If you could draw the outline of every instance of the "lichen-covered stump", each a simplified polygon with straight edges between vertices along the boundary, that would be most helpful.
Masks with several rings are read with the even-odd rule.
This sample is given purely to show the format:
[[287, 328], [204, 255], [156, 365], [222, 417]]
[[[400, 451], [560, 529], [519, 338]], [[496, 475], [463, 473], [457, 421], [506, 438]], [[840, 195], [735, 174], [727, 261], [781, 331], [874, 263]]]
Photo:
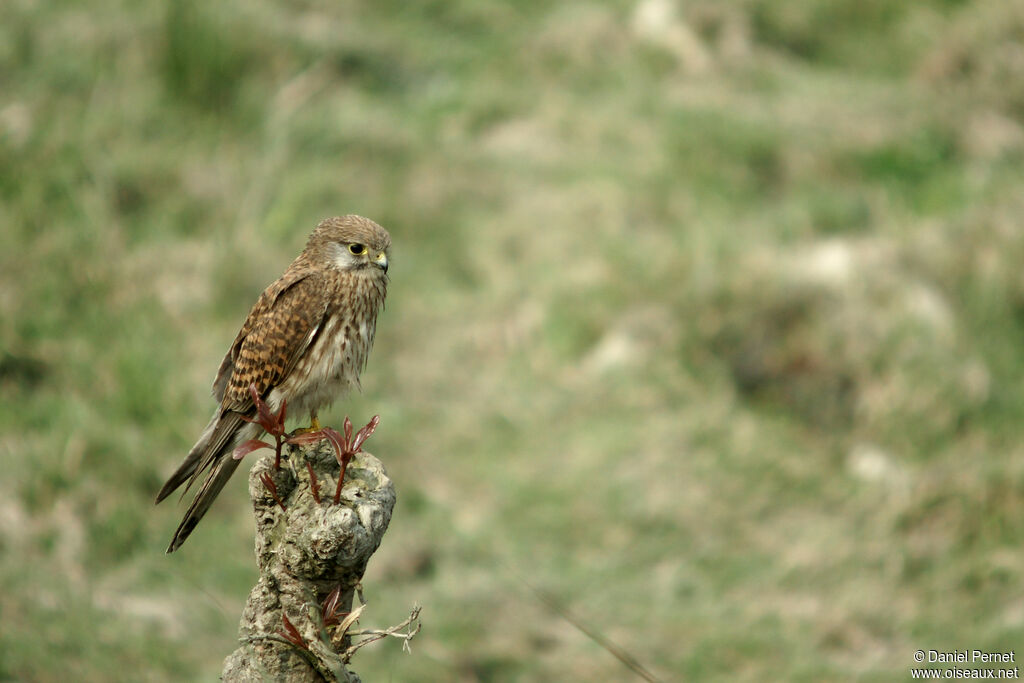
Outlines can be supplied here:
[[[333, 502], [339, 467], [333, 447], [326, 441], [314, 446], [286, 446], [280, 469], [275, 471], [273, 453], [259, 459], [249, 475], [249, 490], [256, 518], [256, 554], [261, 578], [250, 594], [239, 628], [241, 646], [224, 661], [223, 681], [359, 681], [357, 675], [347, 670], [341, 655], [347, 644], [344, 634], [330, 633], [324, 622], [321, 606], [334, 589], [340, 588], [337, 613], [350, 612], [354, 593], [372, 553], [377, 549], [388, 526], [396, 498], [394, 488], [379, 459], [361, 451], [349, 462], [339, 504]], [[307, 461], [318, 482], [320, 502], [315, 501]], [[284, 508], [275, 499], [273, 489]]]

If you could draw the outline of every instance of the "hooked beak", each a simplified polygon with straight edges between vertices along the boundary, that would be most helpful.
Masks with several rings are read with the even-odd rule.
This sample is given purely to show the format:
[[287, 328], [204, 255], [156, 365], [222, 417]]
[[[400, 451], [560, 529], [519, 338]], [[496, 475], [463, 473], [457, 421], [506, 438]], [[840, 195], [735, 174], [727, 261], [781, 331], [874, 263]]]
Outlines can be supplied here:
[[376, 258], [376, 262], [377, 266], [381, 268], [386, 274], [388, 270], [388, 261], [387, 256], [384, 252], [380, 252]]

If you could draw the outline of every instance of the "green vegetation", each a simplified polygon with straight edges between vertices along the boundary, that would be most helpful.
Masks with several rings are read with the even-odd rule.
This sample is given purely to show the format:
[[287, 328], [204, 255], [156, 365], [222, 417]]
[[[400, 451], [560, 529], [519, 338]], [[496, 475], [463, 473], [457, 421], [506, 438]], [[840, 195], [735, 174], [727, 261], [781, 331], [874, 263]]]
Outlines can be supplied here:
[[916, 648], [1010, 650], [1024, 642], [1024, 443], [1024, 192], [1024, 62], [1019, 58], [1024, 2], [694, 0], [672, 10], [671, 0], [628, 2], [217, 3], [37, 2], [0, 3], [0, 662], [0, 680], [214, 680], [235, 644], [237, 620], [255, 575], [244, 477], [238, 476], [179, 554], [162, 555], [183, 508], [151, 501], [213, 410], [207, 390], [220, 359], [256, 294], [286, 266], [320, 217], [354, 211], [389, 227], [395, 242], [391, 290], [361, 394], [320, 415], [326, 425], [383, 417], [370, 450], [386, 463], [400, 493], [392, 528], [366, 574], [368, 628], [400, 621], [420, 601], [425, 625], [409, 656], [391, 642], [364, 649], [353, 664], [366, 680], [627, 680], [621, 664], [540, 605], [515, 574], [559, 596], [571, 611], [669, 680], [906, 680]]

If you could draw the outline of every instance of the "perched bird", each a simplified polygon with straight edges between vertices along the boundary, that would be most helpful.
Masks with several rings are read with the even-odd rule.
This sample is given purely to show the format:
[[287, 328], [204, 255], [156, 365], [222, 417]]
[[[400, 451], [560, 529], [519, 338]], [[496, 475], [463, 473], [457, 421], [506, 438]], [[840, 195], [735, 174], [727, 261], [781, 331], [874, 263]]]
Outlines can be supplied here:
[[213, 395], [219, 404], [202, 435], [157, 495], [157, 504], [187, 480], [186, 491], [206, 471], [205, 479], [175, 533], [167, 552], [173, 552], [186, 540], [240, 463], [231, 456], [236, 446], [261, 434], [261, 426], [243, 420], [257, 414], [249, 389], [251, 383], [273, 412], [286, 400], [289, 414], [309, 414], [312, 428], [319, 429], [317, 411], [357, 385], [373, 342], [377, 315], [385, 299], [390, 238], [386, 230], [373, 221], [360, 216], [350, 215], [323, 220], [312, 232], [306, 246], [278, 280], [268, 286], [252, 308], [222, 362], [213, 385]]

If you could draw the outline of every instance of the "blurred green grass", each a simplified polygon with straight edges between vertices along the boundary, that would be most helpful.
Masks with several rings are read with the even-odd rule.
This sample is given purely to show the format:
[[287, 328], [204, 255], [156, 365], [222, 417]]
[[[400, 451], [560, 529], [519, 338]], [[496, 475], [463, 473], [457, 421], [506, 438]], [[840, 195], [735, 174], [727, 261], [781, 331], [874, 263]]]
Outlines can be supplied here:
[[169, 3], [165, 8], [108, 0], [78, 4], [17, 1], [0, 6], [0, 530], [0, 680], [211, 680], [234, 645], [237, 620], [252, 581], [251, 524], [240, 476], [179, 554], [161, 554], [182, 510], [150, 501], [206, 420], [214, 369], [255, 295], [289, 263], [319, 218], [349, 211], [371, 216], [393, 232], [393, 284], [361, 395], [334, 406], [325, 422], [383, 416], [371, 449], [387, 463], [400, 493], [392, 528], [366, 575], [369, 626], [400, 621], [415, 600], [424, 604], [425, 629], [408, 656], [393, 642], [362, 651], [354, 664], [365, 680], [618, 680], [628, 675], [612, 658], [537, 603], [505, 567], [513, 567], [665, 677], [720, 680], [903, 680], [915, 648], [1011, 650], [1024, 636], [1022, 581], [1024, 306], [1022, 68], [1017, 44], [1024, 3], [797, 1], [542, 3]]

